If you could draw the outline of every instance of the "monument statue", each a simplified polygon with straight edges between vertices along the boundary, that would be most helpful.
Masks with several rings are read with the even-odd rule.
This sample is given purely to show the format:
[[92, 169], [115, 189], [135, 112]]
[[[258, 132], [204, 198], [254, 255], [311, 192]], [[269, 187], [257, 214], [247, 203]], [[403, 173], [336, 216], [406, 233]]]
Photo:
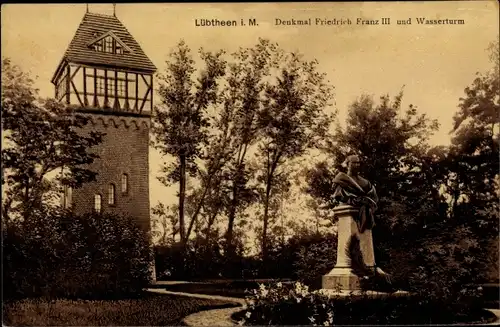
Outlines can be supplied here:
[[368, 287], [378, 287], [382, 279], [386, 286], [391, 284], [390, 275], [387, 274], [376, 265], [373, 246], [372, 229], [375, 225], [374, 213], [377, 208], [378, 197], [375, 188], [370, 182], [359, 175], [360, 167], [360, 158], [356, 155], [351, 155], [344, 161], [343, 166], [347, 168], [347, 173], [339, 172], [334, 179], [334, 191], [333, 198], [336, 205], [333, 209], [334, 215], [338, 217], [337, 254], [336, 263], [332, 271], [322, 277], [322, 289], [334, 289], [338, 287], [342, 290], [350, 291]]
[[359, 175], [360, 165], [360, 158], [356, 155], [351, 155], [344, 161], [343, 166], [347, 168], [347, 173], [339, 172], [334, 180], [335, 188], [333, 196], [334, 200], [342, 204], [350, 205], [354, 207], [359, 208], [359, 212], [355, 220], [357, 224], [359, 232], [362, 233], [366, 230], [371, 230], [375, 225], [374, 216], [374, 212], [377, 208], [378, 197], [375, 188], [370, 182]]

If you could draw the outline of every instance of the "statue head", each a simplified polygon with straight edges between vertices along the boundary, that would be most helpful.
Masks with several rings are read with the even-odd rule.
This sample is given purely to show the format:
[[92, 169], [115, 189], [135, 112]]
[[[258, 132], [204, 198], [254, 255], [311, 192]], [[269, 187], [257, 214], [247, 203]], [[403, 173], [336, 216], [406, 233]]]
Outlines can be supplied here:
[[342, 165], [343, 166], [347, 168], [348, 170], [347, 174], [350, 175], [356, 175], [359, 173], [360, 167], [360, 160], [359, 156], [355, 155], [352, 155], [348, 156]]

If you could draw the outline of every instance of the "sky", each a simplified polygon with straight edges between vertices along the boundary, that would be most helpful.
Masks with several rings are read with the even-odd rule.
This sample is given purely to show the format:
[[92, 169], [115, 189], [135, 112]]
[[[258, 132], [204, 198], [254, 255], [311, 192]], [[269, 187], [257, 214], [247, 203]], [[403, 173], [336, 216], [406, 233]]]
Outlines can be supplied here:
[[[182, 37], [193, 50], [203, 47], [207, 50], [224, 49], [228, 52], [256, 44], [259, 37], [269, 39], [289, 51], [299, 50], [308, 60], [318, 59], [320, 71], [327, 73], [328, 78], [335, 87], [335, 102], [340, 121], [344, 120], [348, 105], [362, 94], [395, 96], [404, 85], [403, 108], [413, 103], [419, 111], [440, 122], [442, 129], [430, 140], [434, 144], [448, 144], [453, 115], [465, 88], [472, 82], [477, 72], [485, 72], [492, 66], [486, 50], [491, 41], [498, 39], [499, 7], [497, 1], [398, 2], [272, 3], [190, 4], [186, 3], [120, 4], [116, 5], [116, 14], [160, 71], [164, 70], [168, 53]], [[53, 97], [54, 90], [50, 80], [85, 13], [86, 4], [8, 4], [1, 7], [2, 57], [7, 57], [37, 78], [36, 85], [43, 97]], [[162, 158], [153, 149], [150, 154], [151, 203], [175, 201], [175, 193], [162, 187], [155, 179]], [[197, 19], [246, 20], [253, 18], [259, 26], [206, 27], [194, 26]], [[417, 17], [429, 19], [464, 19], [463, 25], [417, 25]], [[351, 19], [352, 25], [322, 26], [314, 25], [316, 19]], [[308, 19], [312, 18], [313, 26], [300, 26], [276, 25], [276, 20]], [[89, 11], [98, 13], [113, 14], [112, 4], [89, 4]], [[365, 20], [379, 20], [379, 25], [357, 25], [357, 18]], [[391, 25], [380, 25], [381, 17], [391, 18]], [[410, 19], [412, 24], [398, 25], [397, 21]]]

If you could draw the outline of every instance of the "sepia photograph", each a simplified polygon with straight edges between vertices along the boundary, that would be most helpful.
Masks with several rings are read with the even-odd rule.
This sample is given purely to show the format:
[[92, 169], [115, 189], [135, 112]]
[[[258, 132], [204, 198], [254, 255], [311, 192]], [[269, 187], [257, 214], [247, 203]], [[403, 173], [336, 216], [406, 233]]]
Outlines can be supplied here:
[[500, 109], [499, 4], [496, 0], [459, 1], [355, 2], [302, 2], [1, 4], [2, 95], [1, 102], [2, 226], [2, 323], [6, 326], [229, 326], [500, 325]]

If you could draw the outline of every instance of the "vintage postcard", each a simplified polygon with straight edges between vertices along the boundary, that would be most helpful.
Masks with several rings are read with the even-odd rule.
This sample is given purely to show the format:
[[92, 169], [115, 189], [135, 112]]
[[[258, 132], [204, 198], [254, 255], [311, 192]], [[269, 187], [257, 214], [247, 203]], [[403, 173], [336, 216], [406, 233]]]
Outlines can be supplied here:
[[494, 323], [500, 321], [499, 280], [500, 112], [499, 3], [488, 1], [196, 3], [7, 4], [1, 6], [2, 68], [2, 215], [3, 324], [11, 326], [115, 326], [344, 325], [413, 325]]

